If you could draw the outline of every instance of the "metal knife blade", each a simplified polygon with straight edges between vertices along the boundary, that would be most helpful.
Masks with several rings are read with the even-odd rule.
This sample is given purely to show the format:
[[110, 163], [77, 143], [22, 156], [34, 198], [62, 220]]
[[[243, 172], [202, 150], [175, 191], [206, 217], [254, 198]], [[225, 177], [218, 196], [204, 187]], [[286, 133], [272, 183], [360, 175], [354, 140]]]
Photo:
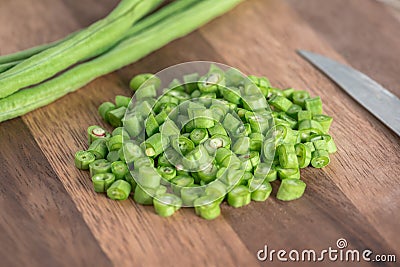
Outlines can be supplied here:
[[353, 98], [399, 136], [400, 136], [400, 99], [366, 75], [350, 67], [318, 54], [303, 50], [299, 50], [298, 53], [303, 57], [310, 62], [337, 84]]

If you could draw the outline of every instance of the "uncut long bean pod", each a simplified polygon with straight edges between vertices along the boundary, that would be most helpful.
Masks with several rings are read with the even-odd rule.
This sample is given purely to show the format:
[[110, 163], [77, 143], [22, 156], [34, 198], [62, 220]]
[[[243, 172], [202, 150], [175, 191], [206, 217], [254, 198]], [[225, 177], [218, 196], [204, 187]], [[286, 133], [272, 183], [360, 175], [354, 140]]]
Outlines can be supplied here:
[[115, 10], [119, 10], [123, 6], [125, 12], [115, 13], [113, 12], [105, 18], [96, 22], [70, 39], [40, 53], [26, 60], [5, 72], [0, 75], [0, 99], [8, 96], [22, 88], [41, 82], [53, 76], [59, 72], [80, 61], [83, 59], [94, 56], [103, 52], [119, 41], [132, 24], [150, 11], [155, 5], [159, 4], [162, 0], [123, 0]]
[[[124, 39], [131, 37], [139, 32], [143, 31], [147, 28], [156, 24], [160, 21], [170, 16], [180, 12], [185, 9], [194, 4], [198, 3], [198, 0], [175, 0], [174, 3], [166, 6], [152, 15], [141, 20], [134, 24], [126, 33], [123, 38]], [[50, 43], [37, 46], [11, 54], [0, 56], [0, 73], [1, 73], [20, 63], [24, 60], [32, 56], [57, 45], [70, 39], [81, 31], [74, 32], [70, 34], [64, 38]]]
[[216, 17], [224, 13], [232, 8], [243, 0], [224, 0], [218, 1], [206, 0], [172, 17], [166, 18], [163, 22], [153, 26], [137, 36], [128, 39], [121, 43], [110, 51], [99, 57], [86, 63], [81, 64], [50, 80], [27, 90], [20, 91], [6, 98], [0, 100], [0, 121], [10, 119], [24, 114], [35, 109], [46, 105], [65, 95], [78, 89], [98, 77], [113, 71], [131, 63], [143, 57], [173, 40], [182, 37]]

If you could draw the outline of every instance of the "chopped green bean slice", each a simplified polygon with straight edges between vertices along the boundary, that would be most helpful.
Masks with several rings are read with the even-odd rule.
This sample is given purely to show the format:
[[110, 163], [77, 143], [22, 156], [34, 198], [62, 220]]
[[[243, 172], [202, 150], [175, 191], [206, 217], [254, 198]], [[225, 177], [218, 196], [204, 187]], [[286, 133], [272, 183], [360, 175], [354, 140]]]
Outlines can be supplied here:
[[116, 107], [113, 103], [109, 102], [104, 102], [99, 106], [98, 111], [100, 115], [104, 121], [109, 122], [108, 116], [108, 112], [115, 109]]
[[321, 139], [319, 140], [317, 140], [313, 141], [313, 144], [316, 150], [326, 150], [327, 152], [328, 148], [327, 143], [325, 140]]
[[108, 114], [108, 122], [114, 127], [120, 127], [124, 124], [122, 124], [122, 120], [124, 116], [126, 111], [126, 107], [122, 106], [121, 107], [108, 111], [107, 116]]
[[161, 177], [156, 170], [152, 167], [142, 166], [139, 170], [138, 176], [137, 179], [137, 183], [141, 186], [147, 188], [156, 188], [160, 185]]
[[171, 145], [176, 151], [181, 153], [184, 155], [193, 150], [195, 146], [194, 142], [188, 138], [184, 136], [171, 136]]
[[142, 121], [141, 117], [137, 116], [132, 116], [125, 118], [125, 120], [123, 122], [124, 128], [131, 138], [132, 137], [137, 137], [142, 131]]
[[137, 75], [131, 79], [130, 83], [130, 87], [133, 91], [137, 91], [144, 83], [147, 86], [153, 85], [157, 90], [159, 88], [161, 84], [161, 80], [156, 76], [152, 74], [146, 73], [145, 74], [141, 74]]
[[305, 100], [309, 98], [310, 96], [308, 92], [301, 90], [297, 90], [299, 91], [295, 91], [292, 93], [292, 97], [294, 104], [296, 104], [302, 107], [303, 108], [305, 108]]
[[77, 151], [74, 158], [75, 166], [79, 169], [83, 170], [87, 170], [89, 169], [89, 165], [96, 160], [95, 155], [92, 153], [88, 151]]
[[304, 168], [308, 166], [310, 164], [311, 160], [311, 154], [312, 152], [310, 148], [304, 144], [303, 143], [299, 143], [295, 145], [296, 154], [298, 159], [299, 168]]
[[283, 179], [281, 183], [277, 193], [277, 199], [284, 201], [289, 201], [297, 199], [301, 197], [304, 193], [306, 186], [306, 184], [302, 181], [298, 179]]
[[199, 171], [197, 174], [199, 178], [200, 179], [206, 183], [208, 183], [216, 179], [217, 174], [218, 170], [217, 166], [212, 164], [210, 166], [205, 169]]
[[329, 164], [330, 160], [329, 154], [328, 151], [324, 150], [315, 150], [312, 154], [311, 165], [315, 168], [322, 168]]
[[173, 193], [174, 192], [177, 195], [181, 195], [181, 191], [183, 188], [192, 186], [194, 184], [194, 180], [192, 177], [188, 176], [177, 176], [171, 180]]
[[98, 139], [106, 139], [110, 136], [109, 135], [104, 129], [99, 126], [95, 125], [94, 125], [87, 127], [88, 139], [88, 143], [89, 145], [94, 141]]
[[308, 110], [302, 110], [297, 113], [297, 118], [298, 122], [300, 122], [304, 120], [310, 120], [312, 119], [312, 115], [310, 111]]
[[200, 144], [204, 142], [208, 139], [208, 134], [207, 129], [194, 129], [190, 134], [190, 138], [193, 142], [196, 145]]
[[153, 189], [144, 189], [144, 188], [140, 186], [136, 186], [134, 194], [134, 201], [140, 204], [145, 205], [152, 205], [153, 203], [153, 197], [155, 193], [155, 190]]
[[302, 107], [296, 104], [293, 104], [286, 112], [290, 117], [294, 119], [298, 119], [298, 113], [302, 111]]
[[169, 181], [173, 179], [176, 175], [176, 169], [171, 166], [161, 166], [157, 168], [159, 174], [165, 179]]
[[289, 109], [293, 104], [290, 100], [282, 96], [276, 95], [275, 95], [268, 101], [270, 105], [277, 109], [278, 110], [285, 112], [287, 112]]
[[234, 153], [242, 155], [245, 154], [249, 153], [250, 147], [250, 138], [248, 137], [242, 137], [238, 139], [233, 146], [233, 148], [232, 149]]
[[90, 145], [87, 151], [91, 152], [95, 157], [97, 159], [104, 159], [107, 155], [108, 151], [107, 147], [107, 143], [106, 139], [102, 138], [104, 139], [98, 139], [93, 141]]
[[180, 192], [181, 192], [181, 198], [185, 206], [193, 206], [196, 199], [200, 197], [204, 194], [204, 190], [202, 187], [195, 185], [194, 185], [187, 187], [183, 187]]
[[298, 161], [296, 153], [295, 148], [293, 145], [287, 144], [283, 144], [279, 146], [277, 150], [279, 158], [280, 166], [283, 168], [298, 168]]
[[111, 164], [111, 172], [115, 175], [115, 179], [117, 180], [124, 179], [125, 175], [129, 172], [127, 165], [124, 162], [120, 161], [116, 161]]
[[104, 159], [98, 159], [100, 160], [96, 160], [89, 164], [90, 175], [93, 176], [96, 174], [101, 173], [110, 173], [111, 171], [111, 163]]
[[182, 205], [182, 200], [177, 196], [172, 194], [166, 193], [158, 195], [153, 199], [154, 208], [156, 213], [161, 216], [163, 217], [167, 217], [171, 216], [178, 210], [179, 210]]
[[247, 187], [242, 185], [238, 185], [229, 192], [228, 195], [227, 200], [229, 205], [233, 207], [238, 208], [247, 205], [251, 202], [251, 193]]
[[219, 201], [216, 201], [214, 196], [208, 195], [197, 198], [194, 202], [193, 205], [195, 206], [195, 210], [196, 214], [207, 220], [212, 220], [216, 218], [220, 215], [221, 211], [220, 209], [220, 205]]
[[333, 120], [333, 118], [329, 116], [321, 114], [318, 114], [313, 116], [313, 120], [319, 122], [322, 127], [323, 130], [326, 134], [329, 131], [331, 124]]
[[141, 101], [149, 98], [153, 98], [156, 97], [157, 93], [156, 88], [153, 84], [149, 85], [146, 85], [135, 92], [135, 96], [137, 101]]
[[217, 123], [212, 127], [207, 129], [208, 131], [210, 136], [219, 135], [223, 135], [227, 136], [227, 133], [223, 126], [219, 123]]
[[162, 153], [164, 149], [166, 149], [169, 145], [169, 138], [164, 136], [163, 137], [161, 133], [157, 133], [149, 137], [145, 142], [145, 148], [146, 146], [145, 154], [150, 157], [155, 157]]
[[112, 163], [112, 162], [119, 161], [120, 159], [120, 155], [119, 151], [117, 151], [113, 150], [115, 151], [110, 151], [107, 155], [107, 159], [106, 157], [107, 161], [108, 161]]
[[124, 96], [120, 95], [117, 95], [115, 98], [115, 104], [117, 108], [123, 107], [127, 108], [129, 105], [131, 98], [129, 97]]
[[300, 172], [298, 168], [298, 167], [296, 168], [286, 168], [288, 169], [282, 168], [278, 168], [278, 173], [279, 177], [281, 180], [286, 179], [300, 179]]
[[320, 97], [313, 97], [315, 98], [310, 98], [305, 100], [304, 102], [306, 110], [308, 110], [314, 115], [322, 114], [323, 112], [322, 106], [322, 102]]
[[118, 151], [122, 146], [123, 142], [123, 136], [121, 135], [115, 135], [108, 139], [107, 143], [107, 147], [109, 151], [114, 151], [114, 150]]
[[132, 142], [124, 142], [122, 149], [118, 150], [122, 152], [122, 156], [120, 152], [120, 157], [121, 159], [124, 158], [125, 162], [129, 163], [133, 162], [138, 159], [145, 156], [141, 148], [136, 144]]
[[159, 126], [156, 119], [153, 114], [150, 114], [147, 118], [145, 126], [146, 133], [149, 137], [153, 135], [159, 131]]
[[135, 191], [135, 189], [137, 185], [136, 181], [131, 172], [127, 172], [129, 173], [126, 173], [125, 178], [126, 181], [131, 184], [132, 190], [133, 191]]
[[270, 195], [272, 191], [272, 187], [270, 183], [266, 181], [252, 179], [249, 185], [249, 190], [251, 193], [251, 199], [254, 201], [265, 201]]
[[263, 136], [261, 133], [252, 133], [249, 135], [250, 139], [250, 145], [249, 149], [252, 151], [261, 151], [261, 149], [264, 137]]
[[110, 173], [100, 173], [93, 176], [92, 177], [92, 181], [94, 189], [95, 192], [102, 193], [106, 192], [109, 187], [114, 183], [115, 179], [115, 178], [114, 174]]
[[198, 89], [197, 82], [198, 80], [199, 82], [199, 74], [197, 73], [191, 73], [193, 74], [188, 74], [183, 76], [183, 79], [185, 87], [188, 93], [192, 93], [194, 91]]
[[110, 199], [117, 200], [124, 200], [128, 198], [131, 190], [131, 186], [127, 181], [123, 180], [116, 180], [107, 190], [107, 195]]

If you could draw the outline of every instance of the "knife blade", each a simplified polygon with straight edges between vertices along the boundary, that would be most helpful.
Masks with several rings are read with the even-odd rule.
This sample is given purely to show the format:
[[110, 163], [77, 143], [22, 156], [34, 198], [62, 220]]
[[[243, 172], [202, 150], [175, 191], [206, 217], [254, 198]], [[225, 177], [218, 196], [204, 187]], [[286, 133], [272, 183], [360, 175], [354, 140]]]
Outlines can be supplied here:
[[299, 54], [311, 63], [327, 76], [348, 94], [399, 136], [400, 136], [400, 99], [397, 97], [375, 81], [366, 75], [350, 67], [318, 54], [311, 52], [302, 50], [298, 50]]

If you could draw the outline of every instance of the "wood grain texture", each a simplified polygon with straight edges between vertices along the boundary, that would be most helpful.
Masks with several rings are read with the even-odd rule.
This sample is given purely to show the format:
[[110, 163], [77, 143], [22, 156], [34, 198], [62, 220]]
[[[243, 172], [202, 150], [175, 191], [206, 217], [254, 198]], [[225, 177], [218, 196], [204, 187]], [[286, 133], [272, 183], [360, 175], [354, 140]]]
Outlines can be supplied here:
[[[68, 239], [70, 228], [79, 225], [91, 254], [86, 257], [100, 265], [156, 266], [257, 266], [256, 252], [266, 244], [272, 249], [323, 249], [335, 245], [337, 238], [346, 238], [351, 249], [371, 249], [376, 253], [397, 253], [400, 249], [400, 242], [397, 237], [400, 224], [400, 188], [400, 140], [340, 89], [296, 54], [296, 49], [306, 49], [325, 54], [343, 62], [368, 69], [371, 63], [351, 50], [350, 41], [357, 44], [365, 51], [369, 51], [363, 35], [347, 35], [348, 43], [334, 31], [330, 32], [323, 26], [333, 22], [338, 27], [344, 27], [350, 32], [365, 31], [369, 24], [375, 26], [385, 11], [368, 0], [367, 7], [358, 8], [358, 0], [349, 1], [343, 20], [337, 20], [337, 14], [333, 10], [346, 2], [339, 0], [329, 1], [320, 6], [313, 0], [294, 1], [268, 0], [248, 0], [236, 9], [186, 37], [176, 41], [134, 64], [94, 81], [80, 90], [23, 117], [0, 125], [0, 145], [16, 146], [28, 137], [35, 145], [32, 153], [33, 173], [51, 172], [56, 186], [65, 188], [62, 200], [57, 200], [48, 184], [32, 188], [45, 194], [57, 211], [57, 201], [66, 201], [68, 209], [59, 211], [59, 216], [78, 219], [66, 219], [63, 229], [57, 228], [57, 223], [49, 225], [51, 231], [45, 235], [30, 231], [32, 242], [55, 242], [54, 250], [48, 252], [53, 256], [60, 252], [53, 234], [57, 234]], [[304, 198], [286, 204], [271, 197], [266, 203], [255, 203], [237, 210], [223, 204], [223, 216], [214, 221], [208, 222], [196, 217], [192, 210], [184, 209], [170, 219], [161, 218], [154, 214], [153, 208], [136, 205], [133, 201], [115, 202], [93, 192], [88, 173], [77, 170], [73, 165], [73, 152], [86, 147], [85, 129], [92, 124], [102, 124], [97, 112], [97, 106], [104, 101], [112, 101], [116, 94], [130, 95], [126, 84], [135, 73], [156, 72], [171, 65], [191, 60], [211, 60], [231, 65], [248, 73], [268, 76], [275, 86], [310, 90], [314, 95], [321, 95], [326, 113], [333, 115], [335, 120], [331, 130], [340, 151], [332, 157], [332, 163], [322, 170], [308, 169], [301, 172], [308, 187]], [[104, 16], [118, 1], [58, 1], [39, 0], [32, 7], [22, 0], [1, 2], [0, 22], [14, 21], [10, 10], [16, 9], [25, 19], [25, 24], [18, 22], [12, 27], [0, 27], [0, 38], [2, 45], [7, 39], [7, 45], [1, 47], [0, 54], [54, 39]], [[379, 81], [391, 88], [396, 84], [400, 56], [385, 69], [373, 71]], [[396, 31], [397, 20], [386, 19], [384, 25], [391, 29], [379, 36], [392, 48], [400, 45], [400, 40], [387, 33]], [[308, 5], [311, 11], [323, 9], [325, 22], [316, 19], [310, 22], [309, 14], [301, 11]], [[14, 228], [3, 222], [7, 217], [0, 216], [0, 227], [10, 234], [18, 230], [27, 234], [18, 224]], [[8, 130], [7, 125], [22, 135], [23, 139], [11, 140], [2, 137]], [[27, 263], [31, 256], [24, 245], [13, 244], [13, 248], [23, 252], [21, 263]], [[17, 162], [26, 155], [26, 151], [14, 151], [15, 155], [1, 155], [11, 162]], [[0, 235], [0, 255], [8, 251], [4, 244], [10, 243], [7, 235]], [[385, 66], [386, 52], [375, 55], [374, 61]], [[34, 38], [26, 24], [32, 24], [43, 34]], [[5, 164], [6, 173], [18, 178], [16, 170]], [[324, 265], [347, 266], [348, 263], [324, 262]], [[14, 187], [4, 183], [3, 176], [0, 184], [4, 190]], [[31, 207], [33, 214], [41, 214], [43, 210]], [[16, 222], [18, 214], [7, 211], [14, 216], [9, 222]], [[82, 255], [75, 251], [67, 246], [69, 254]], [[91, 265], [76, 261], [71, 263], [80, 266]], [[45, 25], [49, 20], [54, 22], [50, 29]], [[41, 253], [47, 248], [38, 246], [37, 251]], [[351, 23], [352, 14], [361, 17], [355, 20]], [[24, 171], [26, 167], [17, 165], [16, 169]], [[21, 197], [28, 195], [27, 191], [21, 190]], [[29, 266], [44, 265], [34, 261]], [[14, 205], [18, 207], [24, 204], [17, 201]], [[36, 13], [46, 8], [46, 14]], [[37, 177], [39, 183], [47, 180]], [[282, 263], [281, 266], [299, 264]], [[0, 201], [5, 196], [1, 190]], [[354, 266], [363, 266], [368, 264], [359, 263]], [[280, 266], [276, 260], [272, 266]], [[382, 266], [396, 266], [388, 263]]]
[[96, 240], [82, 218], [70, 196], [66, 191], [27, 128], [20, 118], [4, 123], [0, 129], [1, 142], [0, 159], [0, 168], [1, 172], [0, 181], [0, 216], [1, 266], [93, 266], [108, 266], [112, 263], [101, 250]]
[[[312, 0], [297, 1], [287, 0], [317, 33], [333, 46], [347, 61], [351, 65], [375, 79], [393, 93], [400, 97], [400, 79], [398, 74], [400, 70], [400, 56], [398, 48], [400, 44], [400, 22], [396, 21], [382, 4], [371, 1], [347, 1], [335, 0], [329, 5], [321, 5]], [[386, 127], [360, 106], [361, 111], [366, 115], [357, 115], [357, 121], [366, 120], [367, 127], [380, 130], [379, 136], [385, 135], [388, 139], [381, 140], [376, 135], [370, 136], [370, 131], [357, 128], [348, 133], [363, 133], [356, 135], [364, 136], [360, 145], [363, 153], [359, 155], [370, 155], [371, 161], [362, 163], [365, 174], [361, 177], [369, 177], [363, 181], [367, 184], [370, 177], [378, 177], [376, 182], [380, 184], [386, 184], [383, 188], [374, 186], [370, 201], [375, 201], [377, 196], [383, 200], [372, 206], [364, 205], [363, 211], [372, 214], [371, 222], [377, 226], [384, 236], [394, 242], [396, 250], [400, 250], [400, 244], [396, 236], [400, 225], [398, 216], [400, 208], [393, 199], [400, 199], [400, 189], [398, 185], [398, 175], [400, 158], [399, 139], [393, 132], [387, 131]], [[340, 24], [336, 18], [340, 14]], [[328, 16], [321, 16], [321, 14], [331, 14]], [[391, 197], [385, 196], [388, 191]], [[362, 193], [369, 193], [364, 189]], [[361, 195], [358, 200], [362, 202]], [[393, 222], [391, 227], [387, 224]]]
[[[383, 235], [397, 252], [400, 247], [400, 243], [396, 236], [399, 226], [399, 218], [400, 203], [393, 200], [400, 199], [399, 181], [400, 165], [400, 145], [399, 138], [390, 132], [371, 115], [330, 82], [321, 74], [306, 63], [295, 53], [298, 48], [322, 52], [334, 58], [340, 57], [322, 41], [301, 21], [297, 15], [280, 1], [256, 2], [249, 1], [241, 6], [242, 10], [236, 10], [220, 19], [232, 24], [230, 26], [243, 34], [237, 35], [229, 34], [229, 27], [217, 27], [218, 20], [200, 30], [214, 48], [224, 56], [228, 63], [250, 73], [257, 73], [266, 75], [272, 79], [273, 83], [283, 87], [304, 88], [323, 98], [325, 111], [335, 117], [332, 133], [339, 146], [339, 154], [332, 156], [332, 164], [323, 170], [307, 169], [303, 176], [305, 180], [325, 179], [324, 186], [310, 182], [311, 190], [322, 190], [322, 198], [332, 198], [325, 210], [333, 211], [342, 220], [351, 217], [360, 223], [348, 224], [344, 221], [342, 230], [336, 223], [337, 231], [353, 231], [353, 234], [363, 230], [359, 228], [365, 220], [370, 221], [377, 231]], [[252, 44], [249, 49], [234, 47], [227, 47], [225, 43], [239, 43], [241, 38]], [[254, 38], [254, 31], [249, 31], [249, 25], [257, 25], [263, 29], [263, 34]], [[326, 242], [326, 238], [306, 239], [307, 244]], [[269, 20], [263, 22], [259, 19], [265, 10], [270, 10]], [[318, 231], [318, 223], [308, 225], [310, 235], [315, 229], [322, 234], [327, 232]], [[314, 212], [318, 212], [309, 218], [323, 215], [311, 205], [304, 205]], [[336, 207], [348, 207], [347, 211], [340, 210], [341, 217]], [[292, 221], [296, 221], [299, 214], [293, 213]], [[377, 242], [376, 246], [384, 248], [386, 244]], [[335, 197], [344, 193], [348, 199]], [[222, 39], [217, 39], [213, 36], [226, 36]], [[366, 217], [355, 215], [360, 211]], [[248, 220], [256, 225], [258, 220]], [[257, 235], [261, 239], [266, 233]], [[366, 235], [364, 242], [371, 238]], [[313, 203], [323, 203], [322, 199]], [[349, 199], [354, 205], [348, 205]], [[234, 52], [236, 57], [229, 57]], [[249, 61], [253, 64], [242, 64]], [[329, 218], [325, 218], [324, 222], [328, 222]], [[327, 227], [326, 223], [319, 227]], [[329, 186], [333, 182], [335, 187]]]
[[[399, 62], [400, 56], [400, 21], [396, 20], [383, 4], [372, 0], [332, 0], [329, 5], [322, 4], [317, 0], [287, 0], [312, 27], [323, 38], [353, 66], [366, 74], [400, 97], [400, 66]], [[340, 17], [340, 23], [338, 23], [338, 17]]]
[[[313, 179], [314, 176], [328, 179], [326, 186], [317, 187], [327, 195], [333, 193], [325, 189], [333, 190], [329, 185], [332, 181], [336, 186], [335, 193], [340, 194], [344, 193], [355, 207], [349, 208], [345, 217], [354, 216], [358, 222], [353, 230], [363, 224], [366, 219], [376, 228], [397, 251], [400, 247], [400, 243], [396, 236], [399, 226], [400, 219], [399, 215], [400, 203], [392, 200], [400, 198], [399, 182], [400, 164], [399, 153], [400, 149], [398, 137], [391, 133], [370, 114], [352, 100], [296, 54], [296, 49], [306, 49], [323, 53], [334, 58], [340, 57], [314, 34], [299, 18], [294, 12], [277, 0], [265, 2], [248, 2], [243, 4], [241, 10], [236, 10], [220, 19], [228, 23], [241, 34], [237, 35], [229, 34], [229, 27], [218, 27], [218, 20], [201, 29], [202, 34], [209, 40], [213, 47], [223, 55], [228, 63], [250, 73], [265, 74], [271, 78], [273, 83], [283, 87], [291, 87], [308, 89], [315, 95], [321, 95], [326, 112], [334, 116], [335, 122], [331, 131], [339, 147], [339, 153], [333, 157], [332, 164], [325, 168], [323, 173], [315, 169], [307, 170], [303, 179]], [[226, 47], [226, 43], [239, 43], [242, 38], [253, 43], [247, 47]], [[337, 203], [332, 202], [329, 206], [330, 212], [339, 213], [338, 209], [347, 201], [344, 199]], [[254, 32], [249, 31], [252, 25], [256, 25], [263, 29], [263, 35], [258, 35], [254, 38]], [[270, 11], [269, 20], [259, 21], [265, 9]], [[310, 225], [309, 234], [315, 229], [318, 225]], [[226, 36], [222, 39], [215, 39], [215, 36]], [[358, 216], [359, 211], [366, 217]], [[236, 57], [230, 57], [231, 53], [235, 53]], [[315, 183], [308, 183], [312, 188]], [[316, 243], [322, 239], [315, 239]], [[266, 48], [262, 45], [267, 43]], [[293, 220], [298, 218], [294, 215]], [[382, 246], [388, 248], [386, 244]]]

